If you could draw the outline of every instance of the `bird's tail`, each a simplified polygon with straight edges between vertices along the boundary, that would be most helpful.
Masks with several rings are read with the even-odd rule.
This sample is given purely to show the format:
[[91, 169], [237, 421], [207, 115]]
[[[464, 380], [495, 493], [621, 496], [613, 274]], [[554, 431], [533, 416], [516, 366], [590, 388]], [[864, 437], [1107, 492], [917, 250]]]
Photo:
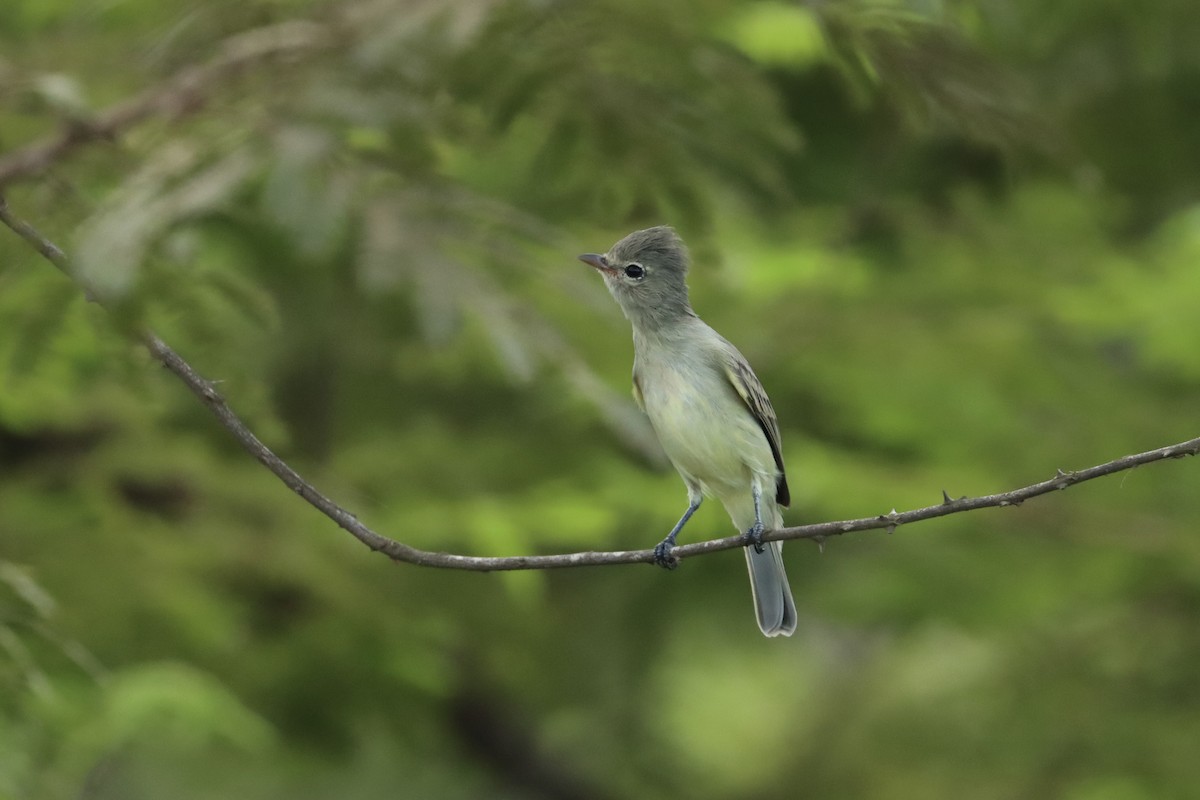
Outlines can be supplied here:
[[[778, 541], [764, 543], [762, 553], [757, 552], [753, 546], [744, 548], [747, 562], [758, 625], [765, 636], [791, 636], [797, 628], [797, 613], [781, 554], [782, 543]], [[770, 503], [770, 513], [763, 515], [768, 529], [783, 527], [782, 516], [777, 507]]]

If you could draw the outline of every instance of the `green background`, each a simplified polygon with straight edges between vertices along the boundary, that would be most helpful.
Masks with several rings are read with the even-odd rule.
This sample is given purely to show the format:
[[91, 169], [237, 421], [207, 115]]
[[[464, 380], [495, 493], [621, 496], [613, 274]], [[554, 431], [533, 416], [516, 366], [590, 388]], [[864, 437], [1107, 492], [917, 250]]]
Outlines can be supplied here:
[[[1200, 379], [1200, 18], [1191, 2], [638, 2], [9, 0], [0, 11], [0, 153], [93, 124], [105, 108], [161, 85], [191, 65], [219, 63], [287, 35], [294, 47], [170, 90], [154, 115], [4, 188], [11, 207], [66, 249], [112, 310], [101, 310], [8, 230], [0, 234], [0, 798], [1051, 798], [1129, 800], [1193, 797], [1200, 782], [1200, 492], [1194, 459], [1146, 466], [1007, 509], [982, 511], [785, 550], [801, 620], [793, 639], [765, 640], [755, 628], [741, 553], [692, 558], [674, 573], [636, 566], [476, 575], [394, 564], [357, 544], [248, 457], [195, 399], [126, 334], [149, 325], [216, 384], [257, 433], [306, 476], [378, 531], [422, 548], [485, 556], [649, 547], [666, 533], [687, 501], [628, 396], [628, 324], [576, 253], [601, 250], [633, 228], [670, 222], [692, 245], [694, 307], [749, 357], [778, 409], [793, 496], [790, 524], [866, 516], [1011, 488], [1196, 435]], [[684, 542], [734, 533], [717, 503], [695, 516]]]

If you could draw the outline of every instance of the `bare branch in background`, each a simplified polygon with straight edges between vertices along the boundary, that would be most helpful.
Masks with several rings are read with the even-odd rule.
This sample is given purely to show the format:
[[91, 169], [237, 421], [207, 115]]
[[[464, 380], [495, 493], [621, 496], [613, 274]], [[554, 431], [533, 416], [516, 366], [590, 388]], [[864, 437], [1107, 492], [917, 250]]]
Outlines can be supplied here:
[[[360, 522], [357, 517], [320, 492], [266, 446], [233, 411], [213, 385], [156, 335], [146, 332], [140, 338], [151, 354], [176, 376], [198, 397], [245, 449], [291, 489], [373, 551], [381, 552], [396, 561], [423, 566], [474, 571], [504, 571], [655, 562], [653, 550], [586, 552], [546, 555], [488, 557], [459, 555], [422, 550], [381, 535]], [[1006, 492], [971, 498], [952, 499], [944, 490], [942, 503], [903, 512], [892, 511], [871, 517], [790, 527], [765, 533], [763, 540], [811, 539], [820, 542], [829, 537], [859, 531], [883, 529], [890, 533], [901, 525], [983, 508], [1016, 506], [1033, 497], [1057, 491], [1079, 483], [1162, 460], [1200, 454], [1200, 437], [1184, 442], [1120, 458], [1082, 470], [1066, 472], [1060, 469], [1049, 479]], [[14, 216], [0, 195], [0, 220], [71, 279], [79, 282], [88, 298], [98, 302], [96, 293], [74, 275], [68, 256], [28, 223]], [[679, 546], [671, 552], [678, 559], [746, 546], [744, 536], [733, 536]]]

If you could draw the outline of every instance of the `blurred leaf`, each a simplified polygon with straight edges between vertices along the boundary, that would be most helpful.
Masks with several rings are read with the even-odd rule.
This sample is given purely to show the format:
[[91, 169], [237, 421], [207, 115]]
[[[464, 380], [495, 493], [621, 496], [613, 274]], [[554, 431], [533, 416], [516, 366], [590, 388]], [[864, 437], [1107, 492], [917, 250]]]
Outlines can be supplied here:
[[196, 748], [213, 740], [253, 752], [260, 752], [273, 743], [275, 733], [267, 722], [244, 705], [219, 682], [191, 666], [175, 663], [160, 663], [126, 670], [114, 676], [107, 692], [108, 723], [118, 741], [155, 740], [183, 748]]
[[30, 90], [38, 102], [43, 104], [55, 114], [74, 121], [83, 121], [91, 116], [92, 110], [86, 100], [81, 85], [71, 76], [60, 73], [46, 73], [34, 76]]
[[760, 2], [744, 5], [732, 23], [730, 39], [753, 58], [765, 64], [796, 67], [809, 67], [826, 56], [826, 49], [817, 17], [808, 8], [776, 2]]
[[0, 583], [6, 587], [38, 618], [46, 618], [55, 610], [55, 603], [53, 597], [40, 586], [34, 579], [30, 570], [6, 561], [0, 561]]
[[880, 93], [911, 123], [920, 126], [949, 127], [954, 133], [994, 146], [1009, 147], [1017, 144], [1042, 148], [1051, 144], [1051, 134], [1032, 107], [1028, 92], [1021, 87], [1016, 75], [982, 53], [955, 28], [906, 9], [868, 1], [826, 4], [820, 16], [834, 60], [863, 98]]
[[103, 297], [121, 297], [133, 287], [140, 265], [149, 257], [151, 249], [174, 226], [219, 208], [241, 185], [253, 168], [253, 162], [245, 151], [233, 151], [208, 164], [200, 164], [201, 154], [194, 146], [177, 142], [162, 149], [122, 189], [107, 206], [89, 219], [78, 236], [77, 254], [74, 259], [77, 274]]

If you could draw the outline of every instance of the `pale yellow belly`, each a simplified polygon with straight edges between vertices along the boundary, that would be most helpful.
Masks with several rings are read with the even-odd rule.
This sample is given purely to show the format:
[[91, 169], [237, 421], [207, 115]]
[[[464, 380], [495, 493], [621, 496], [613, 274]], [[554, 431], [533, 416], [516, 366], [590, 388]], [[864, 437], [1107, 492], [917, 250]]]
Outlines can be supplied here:
[[686, 380], [676, 370], [664, 369], [652, 380], [643, 381], [642, 389], [647, 413], [666, 454], [685, 478], [699, 484], [705, 492], [719, 496], [749, 491], [754, 475], [775, 476], [776, 468], [770, 446], [756, 420], [721, 373], [702, 373], [699, 379]]

